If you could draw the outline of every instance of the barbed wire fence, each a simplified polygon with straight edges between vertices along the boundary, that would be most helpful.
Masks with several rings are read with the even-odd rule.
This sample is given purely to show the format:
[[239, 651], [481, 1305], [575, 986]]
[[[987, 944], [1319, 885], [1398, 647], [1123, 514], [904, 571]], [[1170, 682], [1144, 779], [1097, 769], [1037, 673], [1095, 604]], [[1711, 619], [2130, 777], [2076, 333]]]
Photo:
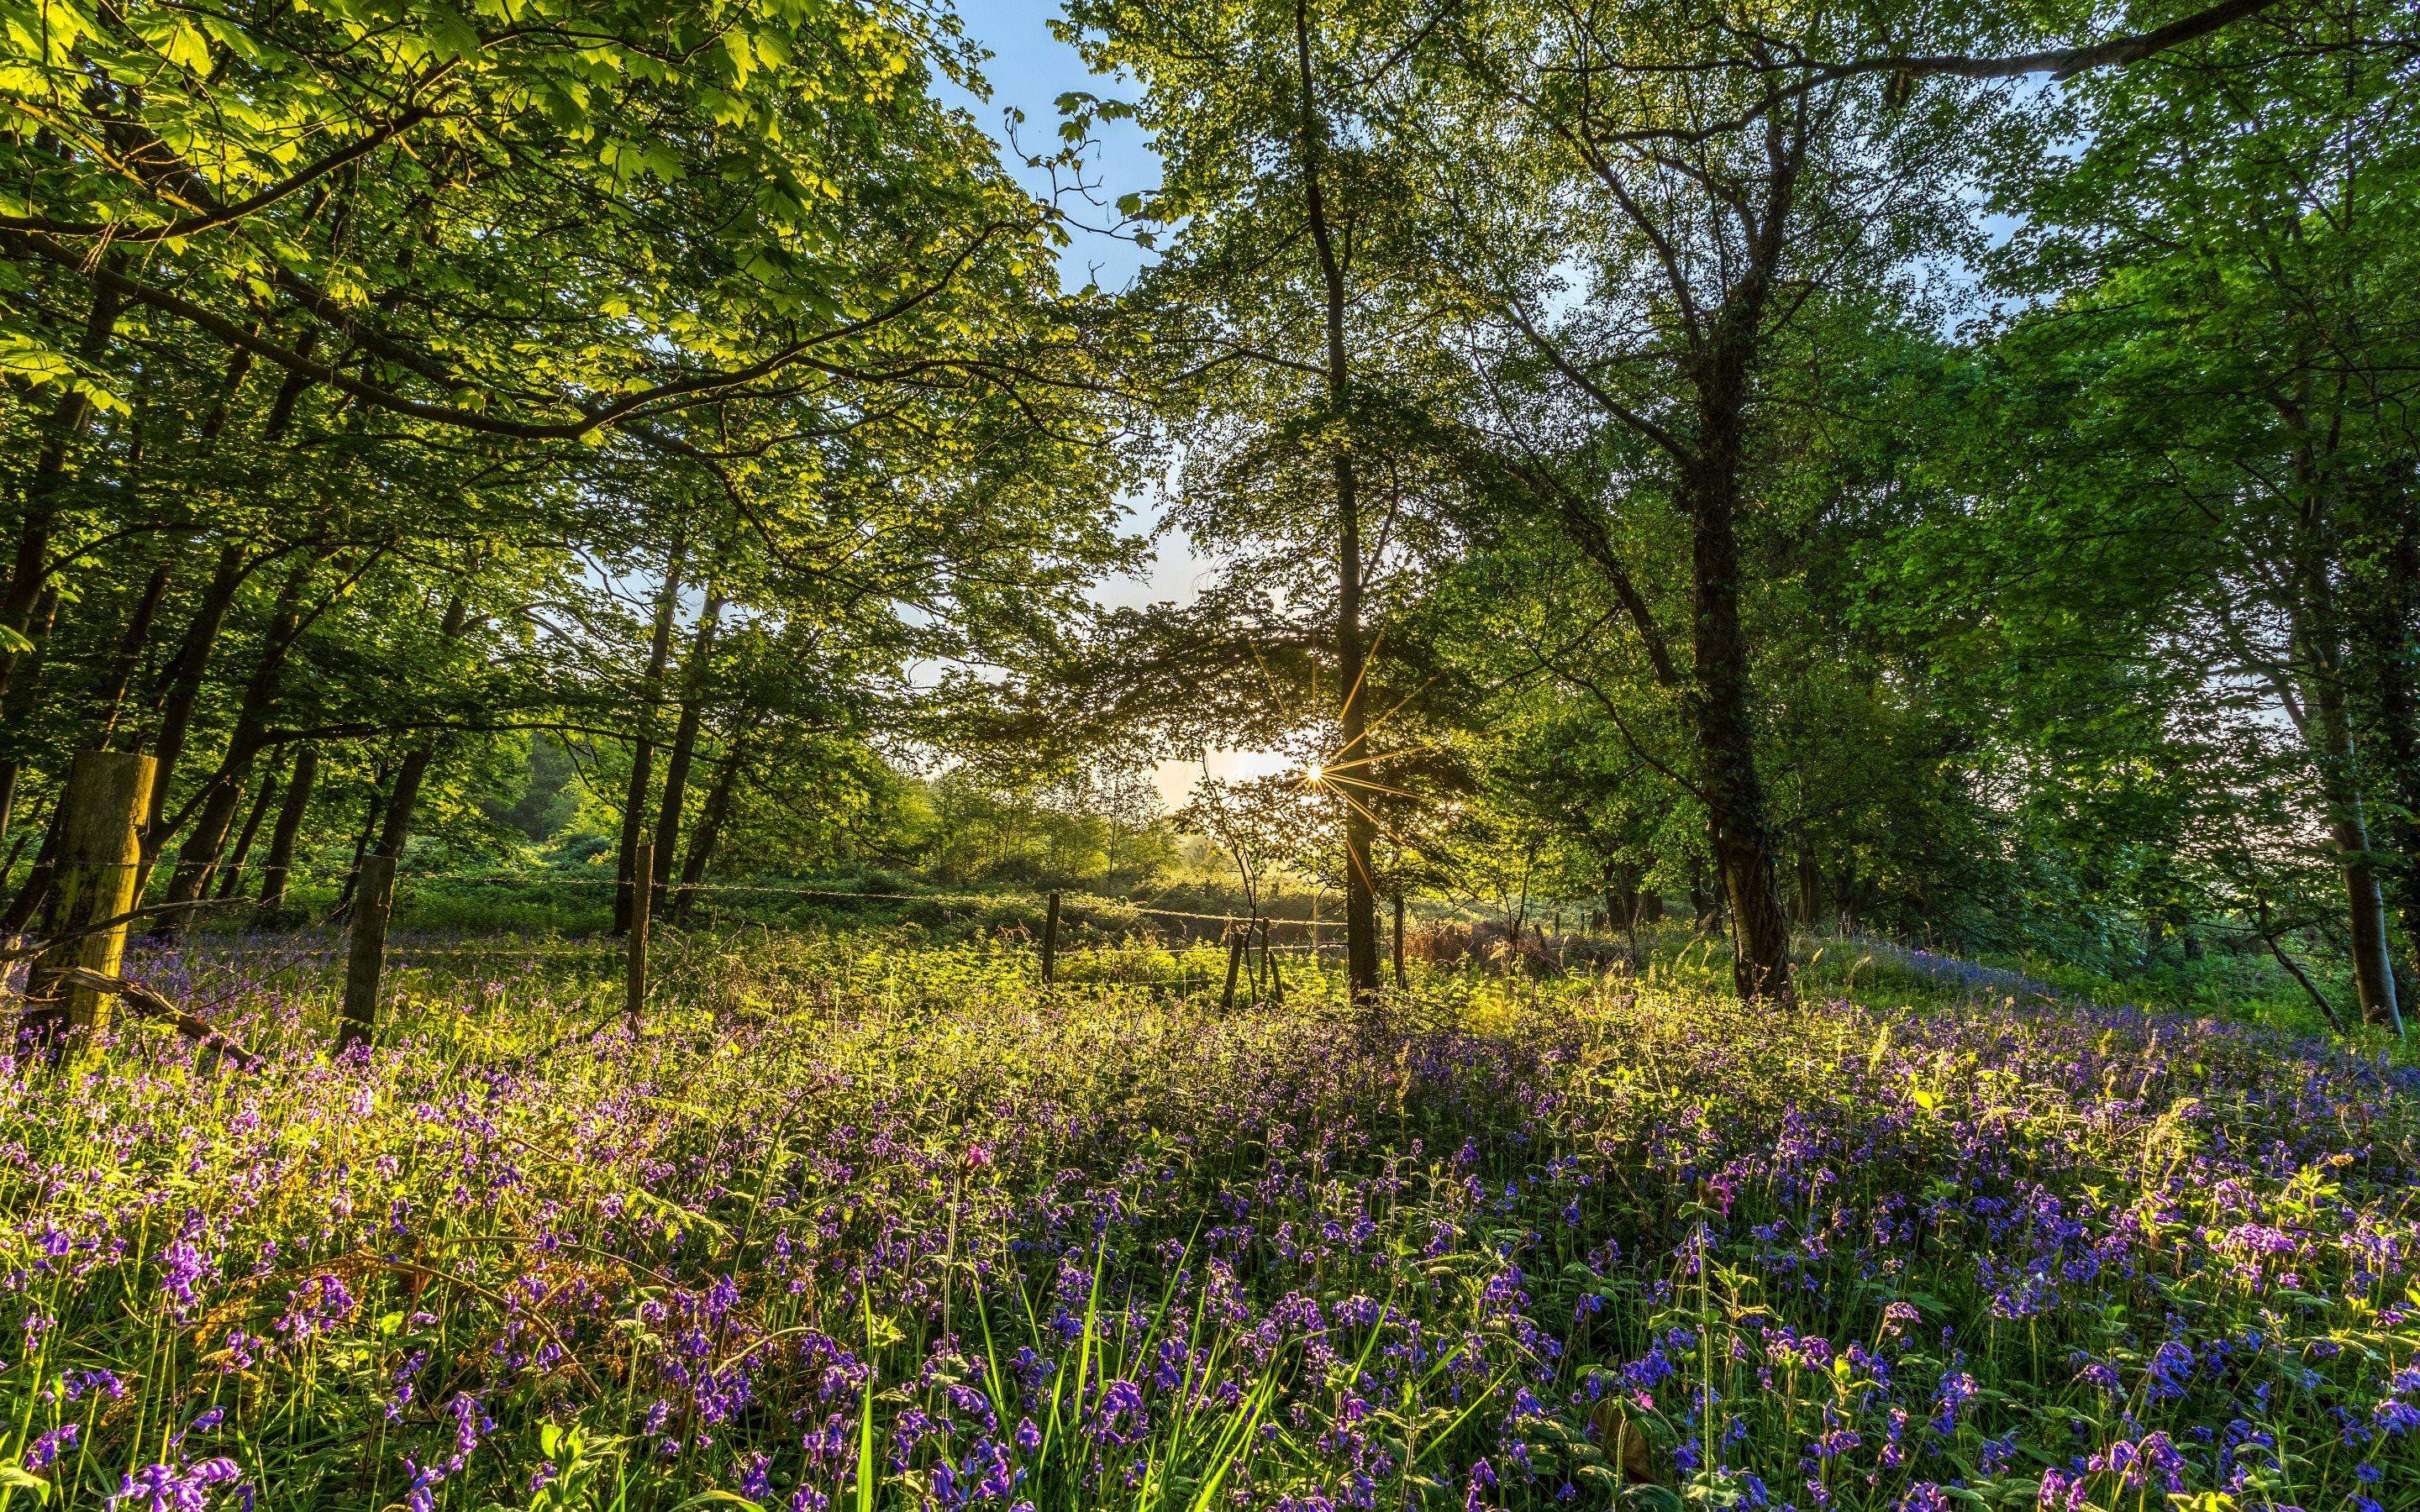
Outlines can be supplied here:
[[[138, 753], [94, 751], [79, 754], [53, 820], [61, 838], [46, 872], [40, 860], [11, 913], [26, 914], [28, 900], [44, 904], [40, 929], [0, 939], [0, 982], [15, 977], [21, 1032], [62, 1054], [105, 1021], [111, 1003], [167, 1023], [240, 1066], [257, 1060], [206, 1020], [123, 974], [120, 965], [132, 930], [142, 923], [153, 936], [181, 937], [203, 917], [249, 909], [258, 918], [275, 913], [297, 869], [237, 858], [171, 871], [167, 898], [147, 903], [162, 858], [145, 846], [141, 825], [154, 768], [152, 759]], [[628, 876], [474, 870], [404, 871], [393, 856], [357, 852], [318, 930], [344, 921], [347, 938], [340, 1048], [374, 1038], [390, 921], [399, 884], [628, 889], [627, 927], [619, 931], [625, 965], [626, 1012], [634, 1033], [644, 1022], [647, 996], [646, 952], [656, 898], [672, 902], [676, 921], [695, 904], [719, 898], [814, 900], [905, 907], [980, 908], [994, 915], [993, 935], [1035, 938], [1031, 904], [1016, 894], [861, 888], [769, 882], [656, 881], [652, 846], [642, 841]], [[1259, 956], [1250, 980], [1253, 1000], [1282, 1000], [1279, 955], [1320, 957], [1343, 946], [1319, 935], [1340, 920], [1295, 917], [1251, 908], [1220, 913], [1101, 897], [1078, 910], [1111, 919], [1164, 920], [1184, 926], [1187, 948], [1216, 941], [1228, 949], [1221, 1007], [1233, 1009], [1247, 956]], [[1064, 894], [1053, 889], [1042, 897], [1037, 967], [1043, 987], [1056, 984]], [[245, 874], [277, 872], [256, 899], [242, 896]], [[1403, 972], [1403, 912], [1395, 919], [1397, 968]], [[1012, 926], [995, 921], [1002, 908], [1020, 918]], [[1295, 930], [1308, 939], [1277, 939]], [[1078, 931], [1098, 925], [1078, 918]]]

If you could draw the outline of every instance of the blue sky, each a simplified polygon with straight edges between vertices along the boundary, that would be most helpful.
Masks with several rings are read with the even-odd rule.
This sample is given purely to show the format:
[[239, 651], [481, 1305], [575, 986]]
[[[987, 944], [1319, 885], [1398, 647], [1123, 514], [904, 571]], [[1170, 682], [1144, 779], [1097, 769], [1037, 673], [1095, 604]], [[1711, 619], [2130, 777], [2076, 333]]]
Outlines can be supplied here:
[[[1059, 13], [1061, 0], [962, 0], [960, 12], [970, 37], [994, 54], [983, 70], [992, 93], [987, 101], [950, 89], [954, 101], [970, 110], [1001, 146], [1003, 157], [1039, 197], [1053, 193], [1050, 175], [1028, 168], [1011, 147], [1007, 112], [1018, 109], [1027, 118], [1014, 132], [1029, 153], [1056, 147], [1060, 116], [1055, 102], [1062, 94], [1082, 90], [1107, 98], [1127, 98], [1131, 82], [1089, 72], [1076, 51], [1051, 35], [1047, 22]], [[1105, 225], [1115, 216], [1105, 208], [1124, 193], [1153, 189], [1159, 183], [1159, 162], [1133, 122], [1104, 122], [1085, 171], [1098, 205], [1091, 203], [1062, 176], [1060, 206], [1078, 225], [1069, 227], [1074, 240], [1062, 255], [1063, 281], [1072, 289], [1094, 282], [1108, 291], [1125, 288], [1147, 256], [1130, 241], [1080, 229], [1081, 224]], [[1098, 586], [1094, 597], [1111, 607], [1189, 599], [1206, 568], [1181, 535], [1173, 532], [1158, 541], [1159, 550], [1148, 572], [1138, 578], [1110, 579]], [[1131, 498], [1125, 528], [1139, 534], [1152, 532], [1158, 523], [1158, 500]]]
[[[1059, 13], [1059, 0], [962, 0], [960, 12], [969, 35], [995, 55], [983, 68], [992, 94], [987, 103], [951, 90], [1001, 145], [1004, 158], [1017, 167], [1003, 116], [1011, 108], [1021, 110], [1027, 118], [1016, 134], [1031, 153], [1056, 147], [1060, 116], [1054, 101], [1065, 92], [1085, 91], [1108, 98], [1124, 98], [1130, 86], [1124, 81], [1089, 72], [1075, 50], [1051, 36], [1047, 22]], [[1104, 208], [1121, 194], [1157, 187], [1158, 162], [1132, 122], [1110, 122], [1103, 125], [1089, 168]], [[1072, 288], [1095, 280], [1105, 290], [1124, 288], [1145, 256], [1130, 241], [1078, 231], [1063, 260], [1063, 274]], [[1077, 222], [1105, 224], [1113, 214], [1072, 193], [1061, 197], [1061, 208]], [[1048, 175], [1018, 169], [1037, 196], [1052, 192]]]

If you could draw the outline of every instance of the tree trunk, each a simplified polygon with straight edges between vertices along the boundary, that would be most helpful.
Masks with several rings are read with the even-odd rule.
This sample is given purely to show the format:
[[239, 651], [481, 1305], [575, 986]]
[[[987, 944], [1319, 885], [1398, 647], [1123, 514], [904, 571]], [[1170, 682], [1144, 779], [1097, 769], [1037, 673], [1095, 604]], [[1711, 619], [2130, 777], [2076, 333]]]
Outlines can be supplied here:
[[5, 883], [6, 878], [12, 874], [16, 864], [23, 853], [29, 832], [22, 826], [9, 841], [4, 858], [0, 858], [0, 883]]
[[681, 704], [675, 734], [666, 765], [663, 792], [654, 838], [651, 914], [664, 914], [686, 798], [686, 786], [700, 730], [712, 650], [725, 599], [719, 590], [710, 590], [703, 607], [683, 668]]
[[617, 868], [613, 934], [623, 934], [628, 930], [634, 898], [636, 856], [644, 829], [646, 802], [652, 784], [653, 732], [669, 652], [683, 561], [683, 548], [676, 543], [668, 560], [656, 610], [649, 655], [640, 691], [639, 733], [633, 746], [632, 764], [624, 809]]
[[[231, 539], [224, 544], [217, 565], [177, 656], [163, 674], [161, 728], [154, 750], [160, 760], [143, 840], [146, 878], [167, 837], [163, 828], [174, 769], [181, 755], [209, 657], [238, 588], [251, 571], [283, 553], [274, 549], [247, 563], [242, 542]], [[272, 402], [259, 439], [264, 451], [279, 442], [289, 426], [298, 403], [314, 380], [289, 370]], [[214, 451], [218, 429], [251, 364], [247, 359], [232, 363], [223, 397], [205, 424], [207, 449]], [[302, 334], [296, 348], [305, 359], [316, 352], [319, 333], [315, 327]]]
[[693, 892], [702, 883], [719, 842], [745, 761], [745, 741], [736, 741], [721, 764], [715, 784], [710, 791], [681, 870], [679, 889], [675, 898], [675, 918], [685, 923], [693, 902]]
[[[10, 576], [0, 594], [0, 627], [27, 640], [38, 604], [50, 585], [52, 540], [75, 449], [89, 427], [96, 407], [82, 391], [68, 391], [55, 401], [40, 428], [42, 441], [23, 493], [23, 509]], [[107, 288], [96, 287], [78, 350], [85, 362], [98, 364], [106, 355], [119, 308], [118, 298]], [[19, 663], [21, 653], [0, 643], [0, 698], [6, 698]]]
[[280, 787], [279, 778], [273, 772], [266, 776], [225, 863], [217, 894], [219, 901], [231, 900], [240, 895], [243, 866], [258, 829], [274, 801]]
[[52, 823], [46, 825], [43, 842], [38, 851], [26, 881], [11, 901], [4, 916], [0, 916], [0, 937], [20, 933], [32, 919], [36, 910], [44, 901], [54, 872], [58, 839], [57, 816], [54, 810]]
[[2355, 754], [2337, 666], [2323, 671], [2310, 682], [2313, 722], [2320, 743], [2321, 782], [2331, 838], [2346, 887], [2354, 981], [2363, 1023], [2393, 1026], [2399, 1035], [2403, 1027], [2387, 933], [2384, 897], [2370, 845], [2365, 804], [2354, 775]]
[[383, 816], [372, 854], [399, 857], [410, 835], [425, 778], [434, 757], [434, 743], [426, 742], [410, 749], [402, 759], [385, 805]]
[[[163, 562], [154, 568], [130, 614], [120, 647], [95, 699], [94, 733], [85, 748], [107, 749], [133, 672], [147, 647], [159, 606], [171, 576], [171, 563]], [[14, 757], [0, 764], [0, 842], [6, 840], [12, 825], [23, 763]], [[37, 873], [47, 884], [48, 872], [39, 862]], [[27, 918], [39, 894], [28, 900]], [[13, 713], [7, 722], [13, 728], [20, 717]], [[20, 693], [32, 691], [21, 683]]]
[[[436, 751], [436, 739], [432, 735], [408, 752], [400, 767], [388, 803], [376, 854], [399, 858], [410, 836], [424, 781]], [[441, 639], [449, 645], [459, 639], [467, 621], [467, 600], [458, 589], [449, 599], [441, 625]]]
[[2389, 843], [2381, 872], [2401, 921], [2408, 969], [2397, 980], [2397, 1004], [2411, 1004], [2420, 982], [2420, 691], [2413, 686], [2420, 670], [2420, 499], [2397, 489], [2383, 495], [2386, 540], [2375, 554], [2378, 580], [2354, 595], [2348, 671], [2355, 674], [2368, 757], [2381, 773], [2381, 804], [2374, 824]]
[[298, 749], [264, 869], [258, 917], [264, 921], [283, 907], [297, 840], [307, 810], [318, 768], [318, 748], [307, 743]]
[[160, 721], [156, 737], [149, 743], [158, 764], [145, 825], [144, 850], [147, 865], [155, 859], [165, 838], [162, 831], [170, 787], [181, 757], [210, 656], [236, 595], [250, 568], [242, 543], [231, 540], [223, 545], [215, 568], [175, 654], [160, 678]]
[[2362, 767], [2353, 736], [2348, 699], [2344, 626], [2335, 584], [2341, 548], [2334, 513], [2340, 502], [2340, 484], [2303, 419], [2305, 407], [2298, 403], [2281, 410], [2305, 440], [2294, 461], [2300, 496], [2289, 522], [2295, 533], [2288, 562], [2293, 584], [2286, 606], [2290, 652], [2303, 687], [2304, 711], [2297, 721], [2314, 761], [2330, 837], [2346, 890], [2352, 971], [2360, 1014], [2365, 1024], [2402, 1026], [2378, 867], [2371, 854]]
[[[36, 659], [28, 664], [16, 690], [0, 702], [0, 721], [9, 733], [11, 748], [5, 762], [0, 762], [0, 840], [5, 840], [11, 822], [17, 793], [24, 764], [24, 751], [18, 744], [19, 734], [33, 711], [40, 667], [38, 651]], [[39, 646], [46, 644], [58, 610], [59, 595], [54, 586], [44, 589], [28, 626], [29, 638]]]
[[373, 771], [362, 824], [356, 835], [347, 873], [337, 899], [334, 916], [340, 918], [348, 914], [353, 903], [361, 878], [364, 860], [368, 855], [385, 806], [383, 793], [388, 774], [382, 763]]
[[[1787, 923], [1776, 873], [1776, 848], [1756, 755], [1751, 659], [1742, 608], [1742, 567], [1738, 531], [1755, 369], [1770, 335], [1767, 319], [1792, 227], [1796, 178], [1806, 162], [1809, 131], [1804, 101], [1776, 102], [1764, 117], [1762, 180], [1724, 167], [1697, 174], [1707, 200], [1680, 209], [1743, 231], [1736, 247], [1725, 241], [1714, 259], [1671, 255], [1667, 207], [1637, 200], [1617, 189], [1609, 206], [1662, 249], [1678, 332], [1676, 375], [1692, 410], [1687, 425], [1661, 424], [1624, 404], [1522, 322], [1556, 367], [1590, 395], [1604, 412], [1668, 456], [1677, 501], [1690, 523], [1691, 676], [1680, 679], [1628, 577], [1591, 524], [1576, 536], [1606, 570], [1641, 634], [1661, 682], [1676, 693], [1696, 747], [1697, 795], [1706, 810], [1715, 877], [1732, 916], [1734, 987], [1743, 999], [1793, 1003]], [[1709, 924], [1707, 899], [1698, 897], [1700, 928]], [[1709, 276], [1724, 280], [1718, 293], [1702, 286]]]
[[[1372, 792], [1365, 693], [1366, 663], [1362, 626], [1363, 571], [1355, 459], [1349, 441], [1334, 445], [1332, 467], [1338, 532], [1337, 662], [1341, 695], [1339, 752], [1328, 764], [1344, 841], [1344, 887], [1348, 991], [1354, 1000], [1373, 999], [1380, 987], [1375, 881], [1372, 859], [1376, 835], [1374, 816], [1354, 789]], [[1344, 270], [1327, 217], [1323, 178], [1328, 129], [1317, 104], [1307, 0], [1295, 0], [1295, 32], [1299, 99], [1298, 145], [1306, 216], [1324, 291], [1327, 419], [1350, 429], [1353, 406], [1351, 373], [1345, 339], [1347, 295]]]
[[130, 613], [120, 647], [95, 699], [93, 748], [108, 748], [134, 674], [149, 646], [158, 609], [173, 576], [174, 561], [163, 561], [154, 568]]
[[[294, 566], [282, 585], [265, 630], [260, 656], [241, 695], [227, 748], [195, 809], [195, 816], [172, 877], [165, 900], [173, 906], [205, 897], [241, 799], [242, 775], [263, 745], [289, 653], [302, 626], [301, 598], [316, 563], [306, 561]], [[158, 933], [168, 937], [184, 932], [191, 911], [173, 908], [162, 918]]]
[[1740, 603], [1741, 565], [1736, 531], [1750, 361], [1762, 298], [1751, 289], [1728, 301], [1695, 375], [1699, 448], [1683, 479], [1691, 524], [1695, 695], [1691, 701], [1699, 751], [1699, 773], [1717, 872], [1732, 914], [1734, 987], [1742, 999], [1792, 1003], [1789, 930], [1776, 882], [1775, 849], [1755, 755], [1749, 651]]

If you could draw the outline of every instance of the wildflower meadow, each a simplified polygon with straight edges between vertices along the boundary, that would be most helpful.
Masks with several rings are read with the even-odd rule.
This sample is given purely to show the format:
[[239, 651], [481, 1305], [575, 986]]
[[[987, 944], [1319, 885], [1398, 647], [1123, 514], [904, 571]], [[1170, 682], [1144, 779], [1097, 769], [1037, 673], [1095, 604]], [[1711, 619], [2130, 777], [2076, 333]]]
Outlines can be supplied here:
[[206, 937], [128, 968], [220, 1016], [261, 1058], [252, 1069], [128, 1018], [73, 1065], [11, 1060], [0, 1077], [0, 1507], [210, 1508], [995, 1509], [1734, 1507], [1807, 1512], [2420, 1507], [2420, 1288], [2414, 1072], [2221, 1021], [1991, 1000], [1886, 1006], [1816, 1000], [1785, 1014], [1620, 977], [1540, 980], [1435, 969], [1361, 1011], [1306, 971], [1279, 1004], [1219, 1010], [1215, 952], [1127, 952], [1125, 968], [1040, 987], [1027, 951], [759, 933], [690, 945], [671, 959], [645, 1021], [623, 1016], [606, 952], [576, 943], [402, 940], [380, 1040], [331, 1053], [337, 962], [325, 945]]

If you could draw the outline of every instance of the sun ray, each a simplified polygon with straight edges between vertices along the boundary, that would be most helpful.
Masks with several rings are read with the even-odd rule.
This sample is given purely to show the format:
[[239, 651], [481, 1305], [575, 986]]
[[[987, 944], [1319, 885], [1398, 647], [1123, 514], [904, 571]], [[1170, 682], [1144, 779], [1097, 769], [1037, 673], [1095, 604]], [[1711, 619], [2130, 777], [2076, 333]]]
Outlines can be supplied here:
[[1352, 789], [1408, 798], [1417, 798], [1420, 795], [1408, 790], [1362, 779], [1338, 778], [1331, 771], [1325, 779], [1323, 785], [1332, 786], [1341, 791]]
[[1323, 758], [1321, 764], [1326, 772], [1330, 774], [1388, 760], [1420, 754], [1441, 748], [1442, 742], [1425, 741], [1419, 744], [1350, 758], [1330, 757]]
[[[1353, 684], [1339, 705], [1340, 710], [1354, 708], [1360, 697], [1371, 667], [1375, 664], [1386, 633], [1382, 626], [1374, 632], [1370, 645], [1364, 649]], [[1361, 735], [1346, 742], [1347, 750], [1355, 744], [1365, 743], [1372, 727], [1365, 715], [1363, 732]]]
[[1349, 793], [1340, 793], [1345, 801], [1370, 820], [1382, 837], [1391, 841], [1401, 850], [1425, 856], [1429, 854], [1428, 847], [1419, 841], [1404, 833], [1387, 822], [1385, 818], [1355, 801]]

